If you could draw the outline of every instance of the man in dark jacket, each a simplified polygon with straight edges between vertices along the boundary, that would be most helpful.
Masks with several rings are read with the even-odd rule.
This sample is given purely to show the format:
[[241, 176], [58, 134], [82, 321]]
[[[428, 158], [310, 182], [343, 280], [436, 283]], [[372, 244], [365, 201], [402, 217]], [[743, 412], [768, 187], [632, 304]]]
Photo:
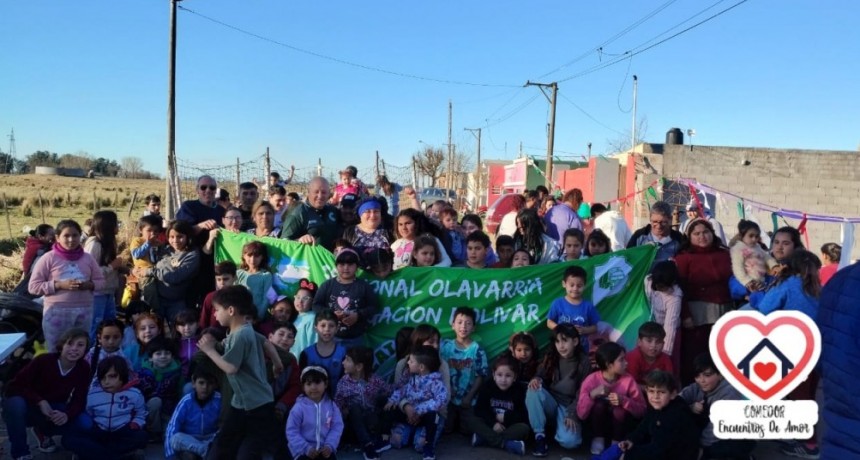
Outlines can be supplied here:
[[652, 205], [649, 224], [635, 231], [627, 244], [627, 248], [631, 248], [648, 244], [656, 245], [658, 248], [653, 264], [673, 258], [680, 248], [686, 236], [671, 228], [673, 218], [671, 206], [667, 203], [662, 201], [658, 201]]
[[817, 321], [823, 341], [820, 362], [824, 397], [822, 415], [827, 428], [821, 442], [821, 459], [837, 459], [860, 458], [860, 401], [857, 397], [856, 389], [860, 378], [860, 341], [856, 332], [860, 329], [860, 264], [856, 263], [837, 272], [822, 290], [818, 317]]

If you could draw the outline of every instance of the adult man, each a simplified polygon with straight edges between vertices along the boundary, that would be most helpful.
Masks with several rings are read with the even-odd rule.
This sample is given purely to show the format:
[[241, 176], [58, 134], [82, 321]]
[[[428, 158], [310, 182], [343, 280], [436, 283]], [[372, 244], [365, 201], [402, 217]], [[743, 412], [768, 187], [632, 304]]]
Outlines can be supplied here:
[[280, 228], [281, 226], [284, 215], [287, 209], [286, 200], [286, 192], [283, 186], [273, 185], [268, 188], [268, 202], [275, 208], [275, 213], [274, 224], [275, 228]]
[[245, 182], [240, 184], [239, 189], [239, 198], [240, 202], [238, 207], [242, 215], [243, 220], [241, 230], [243, 232], [255, 226], [253, 221], [252, 210], [259, 197], [258, 186], [252, 182]]
[[327, 203], [330, 192], [330, 187], [328, 181], [321, 177], [314, 177], [308, 184], [307, 196], [305, 201], [284, 218], [283, 226], [281, 234], [282, 238], [294, 240], [306, 244], [318, 244], [329, 250], [333, 249], [335, 239], [339, 237], [341, 232], [337, 208]]
[[[219, 227], [225, 213], [225, 209], [217, 204], [216, 197], [217, 183], [211, 176], [203, 175], [198, 178], [196, 188], [198, 199], [183, 202], [176, 215], [176, 219], [192, 223], [195, 235], [192, 242], [197, 249], [203, 247], [208, 239], [210, 231]], [[200, 276], [196, 277], [194, 285], [189, 295], [189, 299], [194, 302], [199, 302], [203, 296], [215, 288], [214, 279], [214, 259], [212, 255], [207, 255], [201, 252], [200, 257]]]
[[604, 205], [600, 203], [596, 203], [591, 206], [591, 214], [594, 218], [593, 223], [593, 229], [600, 230], [609, 237], [611, 245], [611, 251], [616, 251], [624, 249], [632, 235], [629, 227], [623, 217], [616, 211], [610, 210]]
[[627, 248], [631, 248], [648, 244], [652, 244], [658, 246], [658, 250], [653, 263], [668, 260], [676, 255], [680, 248], [681, 244], [685, 238], [683, 234], [671, 228], [672, 220], [672, 210], [670, 205], [662, 200], [652, 204], [650, 216], [650, 223], [634, 232], [627, 244]]
[[295, 166], [291, 164], [290, 170], [289, 177], [283, 180], [281, 179], [280, 175], [277, 171], [273, 171], [269, 174], [268, 187], [279, 186], [284, 187], [292, 182], [294, 176], [295, 170]]
[[568, 229], [571, 228], [583, 229], [582, 221], [577, 213], [583, 201], [582, 190], [575, 188], [563, 194], [562, 203], [551, 208], [544, 216], [544, 221], [546, 229], [545, 234], [557, 242], [561, 248], [564, 244], [563, 239], [564, 232]]

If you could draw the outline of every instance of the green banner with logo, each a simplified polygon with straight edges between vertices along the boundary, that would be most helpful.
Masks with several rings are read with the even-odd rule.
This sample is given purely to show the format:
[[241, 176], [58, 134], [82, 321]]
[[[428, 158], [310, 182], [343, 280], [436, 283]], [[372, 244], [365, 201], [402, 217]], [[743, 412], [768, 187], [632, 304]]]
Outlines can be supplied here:
[[[592, 342], [599, 339], [616, 341], [630, 348], [635, 346], [638, 327], [650, 318], [650, 309], [644, 294], [643, 283], [656, 253], [656, 246], [648, 245], [576, 261], [511, 269], [484, 269], [408, 267], [394, 272], [387, 278], [380, 280], [368, 274], [362, 275], [374, 288], [379, 296], [379, 309], [367, 338], [375, 350], [375, 359], [383, 376], [393, 370], [395, 353], [394, 338], [399, 328], [426, 323], [433, 324], [441, 331], [443, 338], [453, 338], [450, 322], [453, 311], [460, 306], [469, 306], [477, 311], [478, 317], [474, 337], [492, 358], [504, 351], [512, 334], [521, 331], [532, 331], [542, 349], [548, 343], [549, 331], [546, 326], [546, 317], [553, 300], [564, 295], [562, 277], [566, 267], [577, 264], [588, 272], [585, 296], [596, 305], [602, 319], [597, 332], [590, 337]], [[263, 241], [269, 248], [270, 265], [276, 276], [277, 290], [288, 295], [294, 294], [298, 279], [304, 277], [320, 283], [334, 274], [334, 257], [324, 248], [271, 238], [257, 238], [249, 234], [230, 234], [222, 231], [216, 242], [216, 260], [232, 260], [240, 264], [242, 245], [253, 240]]]

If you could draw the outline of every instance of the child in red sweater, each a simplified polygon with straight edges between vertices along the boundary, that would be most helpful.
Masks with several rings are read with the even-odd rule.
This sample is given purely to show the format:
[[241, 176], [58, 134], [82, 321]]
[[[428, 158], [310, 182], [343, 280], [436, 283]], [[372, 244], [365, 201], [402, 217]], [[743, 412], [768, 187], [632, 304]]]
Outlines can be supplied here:
[[627, 365], [627, 371], [641, 387], [644, 391], [645, 378], [652, 370], [662, 370], [672, 374], [674, 369], [670, 357], [663, 352], [666, 333], [664, 328], [656, 322], [651, 321], [641, 324], [638, 333], [637, 348], [626, 354]]
[[604, 451], [606, 437], [618, 443], [626, 437], [626, 430], [633, 418], [639, 419], [645, 414], [646, 404], [644, 398], [633, 377], [626, 374], [627, 364], [624, 347], [616, 343], [608, 342], [599, 346], [596, 352], [596, 359], [599, 370], [586, 377], [580, 389], [577, 407], [577, 414], [581, 420], [590, 424], [594, 436], [591, 446], [591, 454], [598, 455]]

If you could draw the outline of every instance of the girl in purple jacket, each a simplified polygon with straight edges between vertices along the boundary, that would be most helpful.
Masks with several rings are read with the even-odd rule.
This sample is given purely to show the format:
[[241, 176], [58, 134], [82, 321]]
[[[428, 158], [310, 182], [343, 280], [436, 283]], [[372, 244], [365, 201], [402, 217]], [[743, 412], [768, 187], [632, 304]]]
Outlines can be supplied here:
[[308, 366], [301, 372], [301, 380], [304, 394], [299, 397], [290, 412], [286, 428], [286, 435], [290, 452], [294, 460], [307, 460], [317, 458], [336, 460], [336, 452], [344, 427], [341, 413], [337, 406], [327, 394], [328, 378], [327, 370], [319, 366]]

